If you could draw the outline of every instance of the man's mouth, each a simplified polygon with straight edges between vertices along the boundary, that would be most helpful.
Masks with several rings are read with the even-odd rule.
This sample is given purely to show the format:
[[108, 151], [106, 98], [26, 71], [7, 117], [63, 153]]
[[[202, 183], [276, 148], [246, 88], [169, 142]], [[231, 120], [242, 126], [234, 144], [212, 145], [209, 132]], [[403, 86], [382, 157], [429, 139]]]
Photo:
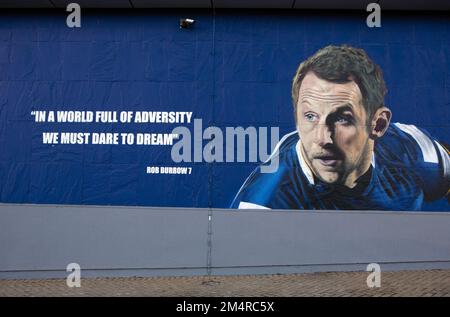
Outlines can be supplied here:
[[322, 165], [330, 167], [336, 166], [339, 160], [340, 159], [336, 156], [330, 156], [326, 155], [328, 156], [322, 156], [316, 157], [316, 161], [317, 159]]

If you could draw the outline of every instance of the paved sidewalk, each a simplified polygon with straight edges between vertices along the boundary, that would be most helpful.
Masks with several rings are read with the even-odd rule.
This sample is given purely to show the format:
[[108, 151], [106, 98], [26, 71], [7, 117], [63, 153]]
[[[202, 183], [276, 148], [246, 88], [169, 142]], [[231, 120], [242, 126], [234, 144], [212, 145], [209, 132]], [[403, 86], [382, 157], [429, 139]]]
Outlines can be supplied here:
[[31, 280], [0, 280], [0, 296], [193, 296], [223, 296], [227, 297], [240, 296], [351, 296], [450, 296], [450, 270], [426, 270], [418, 271], [383, 272], [381, 276], [381, 288], [368, 288], [366, 282], [369, 272], [310, 273], [306, 274], [260, 275], [233, 276], [163, 277], [141, 278], [136, 277], [128, 278], [86, 278], [81, 280], [81, 288], [68, 288], [64, 279]]

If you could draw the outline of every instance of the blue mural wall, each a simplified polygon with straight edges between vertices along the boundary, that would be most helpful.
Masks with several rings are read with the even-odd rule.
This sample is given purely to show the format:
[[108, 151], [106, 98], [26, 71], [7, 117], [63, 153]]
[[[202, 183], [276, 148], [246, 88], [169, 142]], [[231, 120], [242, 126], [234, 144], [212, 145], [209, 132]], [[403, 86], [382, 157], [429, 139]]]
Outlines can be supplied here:
[[[259, 163], [253, 162], [176, 163], [172, 161], [170, 146], [154, 145], [44, 144], [42, 132], [139, 133], [170, 133], [177, 124], [36, 122], [34, 111], [141, 111], [169, 111], [192, 112], [192, 118], [202, 119], [203, 127], [214, 126], [224, 129], [228, 127], [280, 127], [280, 136], [295, 130], [291, 98], [291, 82], [298, 64], [323, 46], [331, 44], [347, 44], [364, 49], [383, 70], [388, 90], [386, 104], [391, 108], [394, 122], [413, 124], [425, 129], [438, 140], [449, 142], [450, 94], [450, 20], [448, 16], [425, 14], [418, 15], [382, 13], [382, 28], [367, 28], [365, 13], [319, 13], [306, 11], [240, 12], [218, 11], [215, 16], [209, 11], [171, 11], [130, 12], [98, 11], [82, 12], [82, 28], [67, 28], [65, 12], [44, 11], [35, 13], [5, 12], [0, 14], [0, 203], [17, 203], [197, 207], [227, 208], [248, 175]], [[193, 168], [190, 175], [150, 174], [145, 171], [148, 166], [187, 166]], [[423, 206], [423, 210], [450, 210], [448, 202], [443, 199]], [[179, 18], [190, 17], [197, 21], [192, 29], [179, 29]], [[181, 125], [193, 130], [193, 121]]]

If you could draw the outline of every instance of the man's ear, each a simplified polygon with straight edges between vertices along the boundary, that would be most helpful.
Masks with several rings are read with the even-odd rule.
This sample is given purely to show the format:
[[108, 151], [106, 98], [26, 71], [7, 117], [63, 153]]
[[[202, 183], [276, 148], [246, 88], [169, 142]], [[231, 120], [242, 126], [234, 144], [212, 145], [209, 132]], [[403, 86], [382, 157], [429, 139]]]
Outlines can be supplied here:
[[392, 115], [392, 114], [389, 108], [385, 107], [380, 107], [375, 113], [372, 118], [371, 125], [371, 129], [370, 133], [372, 138], [375, 139], [382, 137], [388, 128]]

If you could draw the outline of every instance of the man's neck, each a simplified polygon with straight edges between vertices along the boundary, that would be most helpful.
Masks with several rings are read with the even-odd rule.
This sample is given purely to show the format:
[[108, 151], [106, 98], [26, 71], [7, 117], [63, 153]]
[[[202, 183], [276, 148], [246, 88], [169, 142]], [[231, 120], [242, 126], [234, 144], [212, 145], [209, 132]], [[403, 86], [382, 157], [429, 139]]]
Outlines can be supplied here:
[[358, 183], [358, 180], [369, 170], [372, 163], [373, 155], [373, 141], [369, 140], [367, 144], [366, 145], [366, 149], [360, 160], [358, 164], [358, 167], [356, 168], [352, 171], [345, 177], [345, 181], [343, 183], [346, 187], [350, 188], [354, 188]]

